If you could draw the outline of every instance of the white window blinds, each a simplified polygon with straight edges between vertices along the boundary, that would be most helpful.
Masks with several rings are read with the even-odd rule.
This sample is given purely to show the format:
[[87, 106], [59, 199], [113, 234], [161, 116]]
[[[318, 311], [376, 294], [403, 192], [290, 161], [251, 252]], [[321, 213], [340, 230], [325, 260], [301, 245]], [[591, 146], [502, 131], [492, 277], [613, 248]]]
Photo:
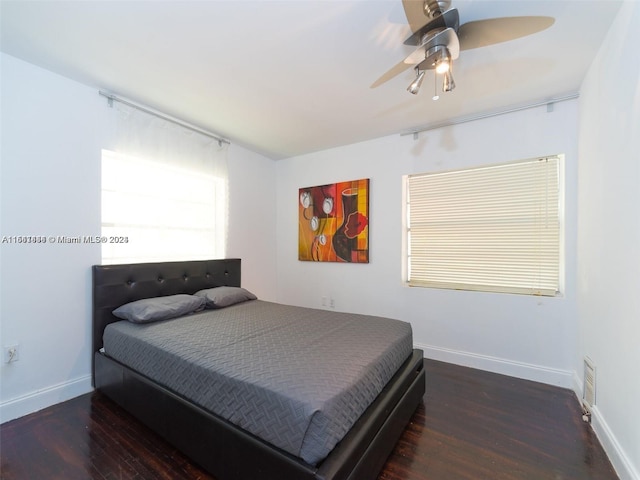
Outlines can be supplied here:
[[408, 284], [417, 286], [541, 295], [555, 295], [559, 289], [560, 235], [560, 157], [549, 157], [513, 163], [438, 173], [408, 176], [407, 200], [408, 228]]

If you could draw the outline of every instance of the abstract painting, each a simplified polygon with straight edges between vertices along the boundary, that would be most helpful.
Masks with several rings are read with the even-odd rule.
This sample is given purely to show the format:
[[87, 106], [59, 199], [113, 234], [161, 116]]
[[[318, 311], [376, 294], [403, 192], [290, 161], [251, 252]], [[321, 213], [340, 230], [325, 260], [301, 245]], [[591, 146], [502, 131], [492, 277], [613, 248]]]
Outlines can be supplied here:
[[303, 261], [369, 263], [369, 179], [354, 180], [299, 189], [298, 205], [299, 231], [298, 258]]

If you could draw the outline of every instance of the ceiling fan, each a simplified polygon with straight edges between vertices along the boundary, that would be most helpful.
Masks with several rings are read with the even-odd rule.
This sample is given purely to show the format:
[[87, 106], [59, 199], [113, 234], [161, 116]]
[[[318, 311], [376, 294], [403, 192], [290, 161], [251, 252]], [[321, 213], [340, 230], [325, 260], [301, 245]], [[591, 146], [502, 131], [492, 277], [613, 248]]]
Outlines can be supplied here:
[[[554, 18], [545, 16], [525, 16], [494, 18], [468, 22], [460, 26], [458, 9], [451, 8], [451, 0], [402, 0], [403, 6], [412, 34], [403, 44], [418, 47], [408, 56], [386, 72], [370, 86], [374, 88], [386, 82], [412, 66], [417, 75], [407, 89], [412, 94], [418, 94], [427, 70], [435, 70], [437, 84], [437, 74], [443, 75], [442, 91], [448, 92], [455, 88], [452, 71], [453, 60], [457, 59], [461, 51], [487, 46], [526, 36], [546, 29], [554, 23]], [[436, 90], [434, 101], [439, 97]]]

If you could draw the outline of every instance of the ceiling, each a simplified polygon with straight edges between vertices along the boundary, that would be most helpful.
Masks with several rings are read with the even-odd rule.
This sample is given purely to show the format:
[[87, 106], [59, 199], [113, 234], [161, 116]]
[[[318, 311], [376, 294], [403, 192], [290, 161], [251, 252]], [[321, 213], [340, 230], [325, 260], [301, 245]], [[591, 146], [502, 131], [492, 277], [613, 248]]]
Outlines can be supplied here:
[[0, 6], [0, 47], [3, 52], [101, 90], [125, 97], [186, 121], [274, 159], [279, 159], [525, 106], [577, 94], [583, 78], [621, 3], [617, 0], [509, 0], [452, 0], [460, 15], [460, 23], [494, 17], [541, 15], [554, 17], [555, 23], [544, 31], [512, 41], [462, 52], [454, 64], [456, 89], [432, 101], [433, 76], [427, 76], [420, 95], [410, 95], [405, 89], [415, 76], [411, 68], [376, 88], [369, 87], [385, 72], [415, 50], [402, 42], [411, 34], [400, 0], [122, 1], [1, 1]]

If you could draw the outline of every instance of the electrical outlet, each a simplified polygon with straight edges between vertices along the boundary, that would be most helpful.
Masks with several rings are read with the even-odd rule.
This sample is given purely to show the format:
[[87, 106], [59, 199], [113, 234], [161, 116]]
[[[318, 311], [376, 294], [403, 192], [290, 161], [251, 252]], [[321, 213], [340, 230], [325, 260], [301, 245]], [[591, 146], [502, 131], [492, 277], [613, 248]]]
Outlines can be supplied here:
[[333, 297], [331, 297], [329, 302], [330, 306], [330, 308], [335, 308], [335, 301]]
[[4, 363], [13, 363], [19, 360], [19, 350], [18, 345], [14, 345], [10, 346], [5, 346], [4, 349], [4, 356], [3, 354]]

